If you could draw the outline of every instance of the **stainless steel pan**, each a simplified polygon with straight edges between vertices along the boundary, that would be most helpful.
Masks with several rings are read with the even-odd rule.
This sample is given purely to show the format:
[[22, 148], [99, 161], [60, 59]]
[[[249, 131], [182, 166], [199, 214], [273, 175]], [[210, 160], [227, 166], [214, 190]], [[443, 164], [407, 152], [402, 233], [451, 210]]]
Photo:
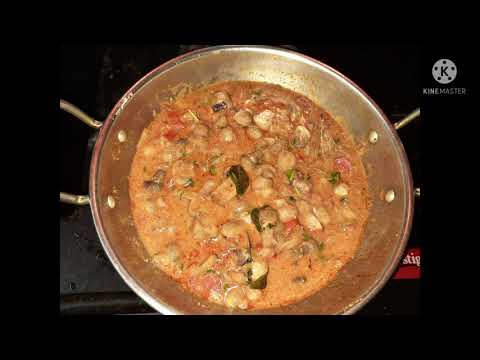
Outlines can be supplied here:
[[[196, 88], [213, 82], [225, 80], [246, 80], [267, 82], [280, 85], [309, 97], [340, 120], [357, 141], [368, 144], [363, 160], [367, 173], [373, 205], [363, 241], [355, 258], [343, 268], [331, 284], [300, 303], [280, 308], [255, 312], [255, 314], [352, 314], [375, 296], [392, 274], [404, 250], [410, 231], [413, 214], [414, 191], [419, 195], [419, 189], [414, 190], [408, 160], [396, 130], [418, 116], [420, 111], [416, 110], [407, 118], [393, 126], [382, 111], [369, 96], [350, 80], [332, 68], [316, 60], [292, 51], [264, 46], [219, 46], [194, 51], [176, 58], [151, 71], [130, 88], [115, 106], [103, 123], [91, 118], [69, 103], [60, 99], [60, 107], [100, 131], [93, 152], [90, 169], [89, 195], [82, 196], [60, 193], [60, 200], [74, 204], [90, 204], [96, 229], [104, 249], [115, 268], [129, 286], [154, 309], [164, 314], [217, 314], [232, 313], [225, 308], [202, 301], [183, 291], [174, 281], [151, 264], [137, 236], [130, 212], [128, 177], [137, 142], [143, 130], [153, 118], [153, 112], [158, 110], [160, 100], [175, 96], [184, 84]], [[252, 313], [234, 310], [234, 314]]]

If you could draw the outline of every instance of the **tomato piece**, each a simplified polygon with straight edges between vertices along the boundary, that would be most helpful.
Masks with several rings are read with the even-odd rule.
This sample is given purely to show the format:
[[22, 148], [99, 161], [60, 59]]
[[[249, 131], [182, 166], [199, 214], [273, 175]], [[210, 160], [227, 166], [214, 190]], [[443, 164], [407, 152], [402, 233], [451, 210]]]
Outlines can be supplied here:
[[218, 291], [221, 289], [221, 280], [218, 276], [211, 274], [204, 276], [203, 282], [205, 289], [207, 289], [209, 293], [211, 290]]
[[185, 124], [182, 122], [180, 113], [177, 111], [167, 111], [167, 123], [172, 127], [178, 130], [185, 128]]
[[294, 228], [298, 225], [298, 221], [295, 219], [292, 220], [287, 222], [284, 225], [285, 234], [288, 235], [293, 229]]
[[190, 278], [188, 282], [190, 287], [195, 293], [204, 298], [208, 298], [211, 291], [215, 291], [220, 292], [222, 283], [220, 278], [216, 275], [212, 274], [207, 274], [202, 276]]
[[172, 141], [177, 136], [178, 132], [176, 130], [172, 129], [169, 130], [165, 133], [162, 135], [170, 141]]
[[352, 167], [351, 163], [348, 159], [344, 158], [338, 158], [334, 160], [335, 167], [341, 174], [342, 175], [347, 175], [351, 173]]

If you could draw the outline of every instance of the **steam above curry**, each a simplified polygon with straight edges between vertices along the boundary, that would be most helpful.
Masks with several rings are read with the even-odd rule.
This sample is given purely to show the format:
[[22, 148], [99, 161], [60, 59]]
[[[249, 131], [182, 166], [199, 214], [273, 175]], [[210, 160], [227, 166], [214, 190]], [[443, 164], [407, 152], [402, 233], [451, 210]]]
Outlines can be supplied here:
[[361, 148], [329, 114], [305, 97], [276, 85], [251, 82], [224, 82], [202, 88], [172, 102], [162, 104], [161, 111], [144, 131], [138, 144], [130, 175], [130, 194], [133, 217], [139, 236], [155, 264], [196, 296], [230, 308], [249, 309], [262, 309], [295, 303], [316, 292], [330, 282], [341, 268], [353, 257], [360, 243], [369, 208], [367, 180], [360, 156]]

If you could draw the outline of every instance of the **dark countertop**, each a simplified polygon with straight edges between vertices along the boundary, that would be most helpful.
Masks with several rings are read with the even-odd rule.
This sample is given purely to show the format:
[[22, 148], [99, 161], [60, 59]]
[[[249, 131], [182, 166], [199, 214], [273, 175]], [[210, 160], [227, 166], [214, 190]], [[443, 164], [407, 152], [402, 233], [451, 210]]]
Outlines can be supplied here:
[[[186, 45], [115, 46], [107, 45], [64, 45], [60, 53], [60, 97], [78, 106], [88, 114], [102, 121], [124, 92], [135, 82], [150, 70], [191, 47]], [[414, 45], [342, 44], [294, 45], [299, 51], [330, 65], [352, 79], [370, 95], [393, 121], [397, 121], [420, 105], [420, 49]], [[64, 296], [65, 308], [78, 309], [78, 303], [88, 301], [71, 297], [76, 294], [85, 294], [94, 299], [98, 293], [103, 294], [102, 305], [109, 304], [107, 313], [117, 313], [128, 304], [136, 305], [126, 310], [135, 312], [136, 306], [140, 303], [113, 268], [105, 254], [97, 236], [89, 206], [77, 207], [60, 203], [60, 294]], [[60, 183], [62, 191], [88, 194], [88, 167], [96, 132], [61, 112], [59, 120], [60, 134]], [[419, 280], [411, 279], [405, 280], [391, 279], [375, 298], [361, 310], [358, 314], [419, 314]], [[420, 126], [415, 122], [399, 131], [410, 161], [415, 185], [421, 187], [420, 146]], [[421, 200], [416, 202], [414, 222], [408, 248], [420, 247], [420, 232]]]

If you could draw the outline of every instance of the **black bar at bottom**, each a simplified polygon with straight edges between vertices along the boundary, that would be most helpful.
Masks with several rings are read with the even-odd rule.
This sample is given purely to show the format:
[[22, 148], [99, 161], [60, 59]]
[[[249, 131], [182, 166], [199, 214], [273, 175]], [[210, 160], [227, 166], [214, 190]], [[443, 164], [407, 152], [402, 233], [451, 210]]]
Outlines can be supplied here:
[[76, 294], [60, 295], [60, 313], [67, 315], [83, 315], [92, 314], [101, 315], [124, 314], [149, 313], [153, 313], [157, 312], [154, 310], [134, 293], [124, 292], [119, 292], [115, 293], [98, 293]]

